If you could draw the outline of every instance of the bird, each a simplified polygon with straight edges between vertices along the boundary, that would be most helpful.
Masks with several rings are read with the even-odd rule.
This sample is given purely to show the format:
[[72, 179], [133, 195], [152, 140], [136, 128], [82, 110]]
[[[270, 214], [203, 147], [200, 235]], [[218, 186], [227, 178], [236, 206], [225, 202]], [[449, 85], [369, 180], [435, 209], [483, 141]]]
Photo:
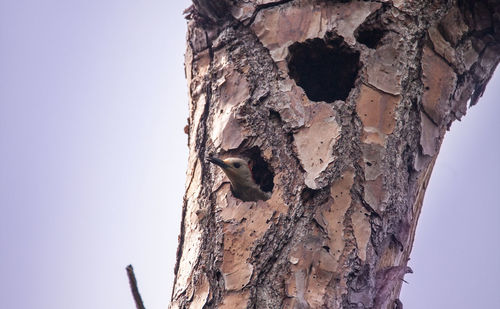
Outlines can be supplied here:
[[235, 157], [230, 157], [223, 160], [213, 156], [209, 156], [206, 160], [220, 167], [230, 180], [231, 186], [231, 191], [235, 197], [243, 201], [249, 201], [268, 200], [271, 196], [271, 192], [264, 192], [255, 181], [250, 167], [247, 161], [241, 158]]

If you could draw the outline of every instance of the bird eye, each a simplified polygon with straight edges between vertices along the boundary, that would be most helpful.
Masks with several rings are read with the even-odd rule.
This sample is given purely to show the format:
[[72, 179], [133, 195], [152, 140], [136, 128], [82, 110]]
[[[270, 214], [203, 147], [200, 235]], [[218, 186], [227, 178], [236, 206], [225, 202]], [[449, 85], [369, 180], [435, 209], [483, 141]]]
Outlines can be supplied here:
[[232, 165], [236, 168], [239, 168], [241, 164], [237, 162]]

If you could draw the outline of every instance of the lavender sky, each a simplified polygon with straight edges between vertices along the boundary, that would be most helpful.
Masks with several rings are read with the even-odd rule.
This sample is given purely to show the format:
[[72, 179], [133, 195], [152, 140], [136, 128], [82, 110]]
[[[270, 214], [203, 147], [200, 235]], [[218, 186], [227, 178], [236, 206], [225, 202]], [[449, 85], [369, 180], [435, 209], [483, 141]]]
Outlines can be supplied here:
[[[170, 297], [184, 186], [187, 154], [187, 137], [183, 132], [187, 116], [187, 89], [183, 69], [186, 23], [181, 14], [190, 1], [152, 1], [111, 0], [99, 1], [55, 0], [0, 1], [0, 307], [12, 309], [42, 309], [135, 308], [129, 289], [124, 267], [130, 263], [134, 266], [147, 309], [166, 308]], [[500, 202], [496, 194], [499, 190], [500, 108], [500, 77], [497, 73], [478, 105], [469, 110], [463, 121], [455, 123], [444, 141], [427, 193], [410, 264], [415, 273], [407, 275], [401, 298], [407, 308], [500, 308]]]

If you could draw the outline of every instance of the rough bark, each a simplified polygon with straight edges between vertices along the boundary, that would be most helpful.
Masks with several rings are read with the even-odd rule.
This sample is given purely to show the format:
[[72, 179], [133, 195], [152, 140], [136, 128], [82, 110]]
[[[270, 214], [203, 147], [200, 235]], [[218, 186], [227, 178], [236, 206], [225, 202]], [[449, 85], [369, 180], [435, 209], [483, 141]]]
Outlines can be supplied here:
[[[441, 1], [419, 0], [369, 1], [273, 0], [223, 1], [197, 0], [186, 12], [189, 21], [185, 64], [190, 96], [190, 113], [188, 126], [189, 162], [171, 308], [402, 308], [398, 297], [409, 257], [426, 187], [445, 132], [452, 122], [466, 114], [467, 101], [475, 105], [500, 59], [500, 4], [496, 1]], [[244, 202], [232, 196], [228, 182], [221, 171], [207, 162], [206, 157], [213, 155], [247, 157], [253, 164], [256, 172], [266, 179], [273, 196], [268, 201]]]

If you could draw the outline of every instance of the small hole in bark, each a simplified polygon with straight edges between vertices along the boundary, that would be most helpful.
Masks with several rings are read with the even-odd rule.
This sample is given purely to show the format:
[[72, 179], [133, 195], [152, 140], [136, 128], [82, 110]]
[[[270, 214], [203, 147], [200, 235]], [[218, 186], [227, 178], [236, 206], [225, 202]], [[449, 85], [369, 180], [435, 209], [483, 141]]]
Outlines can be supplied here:
[[280, 122], [282, 121], [281, 116], [277, 111], [270, 109], [269, 112], [269, 116], [270, 120], [278, 120], [276, 121]]
[[330, 247], [328, 246], [323, 246], [323, 250], [324, 249], [328, 252], [330, 252]]
[[354, 87], [354, 83], [360, 66], [359, 59], [359, 52], [352, 49], [344, 42], [343, 38], [334, 36], [333, 34], [327, 33], [324, 39], [317, 38], [308, 40], [302, 43], [294, 43], [289, 48], [290, 56], [288, 60], [289, 76], [296, 81], [297, 85], [303, 88], [308, 98], [312, 101], [324, 101], [330, 103], [336, 100], [344, 100], [348, 97], [350, 90]]
[[372, 166], [372, 163], [370, 162], [366, 162], [366, 165], [371, 166]]
[[357, 30], [355, 33], [356, 40], [371, 49], [376, 49], [378, 46], [381, 40], [386, 33], [387, 32], [381, 29], [364, 27], [363, 26], [362, 24]]
[[376, 11], [366, 18], [364, 22], [354, 31], [354, 35], [357, 41], [363, 44], [371, 49], [376, 49], [380, 45], [383, 38], [387, 33], [388, 31], [383, 28], [384, 23], [383, 16], [385, 11], [387, 10], [388, 6], [383, 6], [381, 9]]
[[313, 200], [315, 196], [316, 196], [319, 194], [319, 190], [315, 190], [307, 188], [306, 188], [302, 191], [301, 195], [301, 199], [305, 202], [308, 202]]

